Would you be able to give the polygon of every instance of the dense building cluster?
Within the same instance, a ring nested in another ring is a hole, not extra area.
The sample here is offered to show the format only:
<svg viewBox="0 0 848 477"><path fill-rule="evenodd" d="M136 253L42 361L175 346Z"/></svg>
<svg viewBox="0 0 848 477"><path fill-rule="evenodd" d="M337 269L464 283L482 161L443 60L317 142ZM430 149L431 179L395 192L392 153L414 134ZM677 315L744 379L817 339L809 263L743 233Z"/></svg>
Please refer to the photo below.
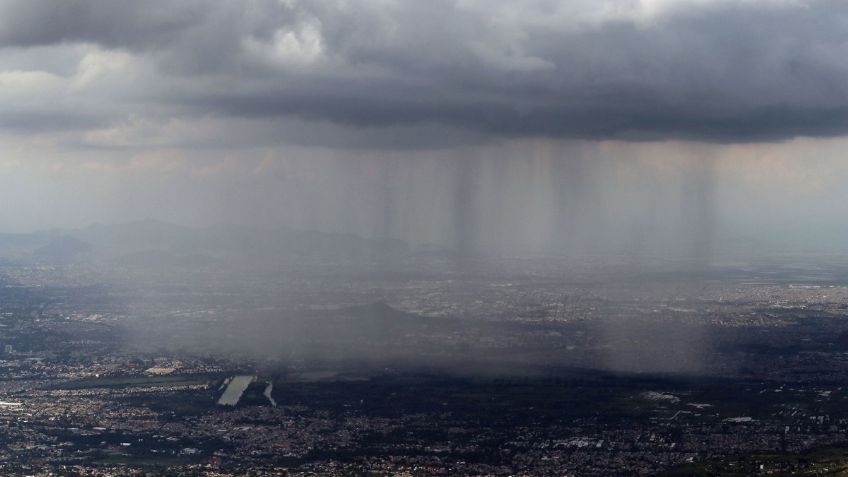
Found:
<svg viewBox="0 0 848 477"><path fill-rule="evenodd" d="M50 268L5 265L0 303L0 473L7 475L289 475L373 473L391 475L652 475L678 467L767 452L777 455L842 444L848 431L848 324L845 320L848 287L829 278L798 280L788 273L767 281L735 276L683 280L661 276L636 284L629 278L592 283L544 274L530 264L512 277L480 271L439 280L427 273L357 280L325 274L232 281L228 275L212 275L188 285L145 276L105 286L106 277L79 265ZM245 376L231 406L221 404L235 376ZM250 326L266 331L279 346L270 347ZM773 461L763 460L755 471L775 469Z"/></svg>

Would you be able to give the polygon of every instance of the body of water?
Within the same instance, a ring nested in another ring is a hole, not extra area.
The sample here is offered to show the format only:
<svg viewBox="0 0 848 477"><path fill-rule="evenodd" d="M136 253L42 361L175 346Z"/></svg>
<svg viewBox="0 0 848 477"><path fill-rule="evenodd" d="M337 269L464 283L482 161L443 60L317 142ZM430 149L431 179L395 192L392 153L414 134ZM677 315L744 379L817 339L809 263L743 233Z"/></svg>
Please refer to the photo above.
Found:
<svg viewBox="0 0 848 477"><path fill-rule="evenodd" d="M229 382L226 388L216 404L221 405L233 406L237 405L243 393L256 378L256 376L244 375L240 375L232 378Z"/></svg>

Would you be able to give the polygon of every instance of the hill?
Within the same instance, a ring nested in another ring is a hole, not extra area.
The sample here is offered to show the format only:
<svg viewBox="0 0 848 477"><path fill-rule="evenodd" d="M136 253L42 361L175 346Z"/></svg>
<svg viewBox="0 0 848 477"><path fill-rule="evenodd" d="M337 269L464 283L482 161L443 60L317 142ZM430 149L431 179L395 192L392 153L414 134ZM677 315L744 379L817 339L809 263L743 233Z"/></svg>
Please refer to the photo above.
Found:
<svg viewBox="0 0 848 477"><path fill-rule="evenodd" d="M207 227L189 227L153 220L145 220L121 224L98 224L79 229L65 229L35 232L30 234L0 234L0 258L44 262L73 260L83 255L88 259L125 267L181 267L194 268L221 265L229 266L264 267L296 262L335 261L359 261L405 253L407 247L403 242L395 240L362 238L355 235L281 228L262 228L224 224Z"/></svg>

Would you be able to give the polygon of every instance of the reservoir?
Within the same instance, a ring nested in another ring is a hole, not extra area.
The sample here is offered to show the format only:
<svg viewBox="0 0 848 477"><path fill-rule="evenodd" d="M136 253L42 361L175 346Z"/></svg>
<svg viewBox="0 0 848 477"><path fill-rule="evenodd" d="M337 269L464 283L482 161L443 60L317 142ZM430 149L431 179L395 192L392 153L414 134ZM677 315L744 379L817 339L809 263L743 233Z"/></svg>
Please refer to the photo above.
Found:
<svg viewBox="0 0 848 477"><path fill-rule="evenodd" d="M275 400L272 396L273 386L273 381L268 381L265 389L263 394L268 400L272 406L273 407L277 407L277 404Z"/></svg>
<svg viewBox="0 0 848 477"><path fill-rule="evenodd" d="M221 396L217 402L218 405L236 406L239 401L243 393L256 378L255 376L245 375L239 375L232 378Z"/></svg>

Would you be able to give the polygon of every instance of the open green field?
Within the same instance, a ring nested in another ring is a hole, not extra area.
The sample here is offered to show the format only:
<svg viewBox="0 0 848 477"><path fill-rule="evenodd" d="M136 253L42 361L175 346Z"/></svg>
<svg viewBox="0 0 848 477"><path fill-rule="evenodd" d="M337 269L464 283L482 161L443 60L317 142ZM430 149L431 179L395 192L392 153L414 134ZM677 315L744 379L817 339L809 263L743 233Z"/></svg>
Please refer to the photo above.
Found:
<svg viewBox="0 0 848 477"><path fill-rule="evenodd" d="M176 375L158 376L124 376L97 378L87 378L65 382L54 386L57 389L71 389L115 388L132 387L161 386L176 386L205 384L220 379L222 375L211 373L205 373L201 374Z"/></svg>

